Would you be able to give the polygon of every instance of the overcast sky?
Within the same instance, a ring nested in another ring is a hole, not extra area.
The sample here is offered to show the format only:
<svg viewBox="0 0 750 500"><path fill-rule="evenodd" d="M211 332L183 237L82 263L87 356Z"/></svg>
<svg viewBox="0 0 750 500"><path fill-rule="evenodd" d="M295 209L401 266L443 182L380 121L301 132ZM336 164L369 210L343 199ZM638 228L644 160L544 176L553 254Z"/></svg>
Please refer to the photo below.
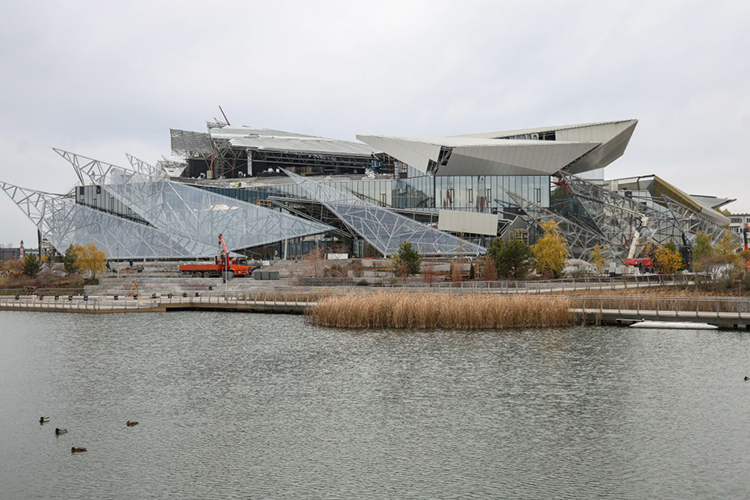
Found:
<svg viewBox="0 0 750 500"><path fill-rule="evenodd" d="M605 170L606 178L656 174L690 193L737 198L728 208L735 212L750 210L747 153L750 136L750 1L733 1L410 1L346 2L278 1L205 2L152 0L147 2L56 1L4 2L0 42L0 180L48 192L67 192L77 181L73 169L50 148L57 147L119 165L127 164L125 151L150 163L170 154L169 127L205 132L205 121L220 117L219 104L233 125L250 125L351 140L358 134L449 135L635 118L640 120L625 155ZM21 238L36 245L36 228L4 193L0 195L0 243L17 245Z"/></svg>

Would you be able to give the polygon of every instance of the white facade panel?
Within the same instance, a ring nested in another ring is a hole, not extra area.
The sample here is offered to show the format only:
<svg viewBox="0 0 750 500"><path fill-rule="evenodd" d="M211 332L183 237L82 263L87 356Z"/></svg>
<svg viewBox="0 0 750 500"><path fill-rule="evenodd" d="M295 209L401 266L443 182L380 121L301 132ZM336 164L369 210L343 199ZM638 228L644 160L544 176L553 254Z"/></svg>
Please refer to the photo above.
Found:
<svg viewBox="0 0 750 500"><path fill-rule="evenodd" d="M470 212L441 209L439 211L438 229L442 231L447 231L455 233L476 234L495 236L497 235L498 217L496 214L486 214Z"/></svg>

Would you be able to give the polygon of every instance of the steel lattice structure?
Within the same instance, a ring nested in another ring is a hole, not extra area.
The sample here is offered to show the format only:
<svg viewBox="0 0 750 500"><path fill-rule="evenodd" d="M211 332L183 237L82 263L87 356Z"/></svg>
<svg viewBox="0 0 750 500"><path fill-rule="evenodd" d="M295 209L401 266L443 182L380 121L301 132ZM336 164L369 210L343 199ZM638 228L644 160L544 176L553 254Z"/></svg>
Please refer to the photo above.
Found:
<svg viewBox="0 0 750 500"><path fill-rule="evenodd" d="M670 240L683 247L688 247L693 244L696 233L701 230L707 233L715 243L727 234L727 229L710 220L706 217L664 195L654 198L627 196L612 190L601 184L587 181L571 174L559 173L560 179L558 201L551 209L544 208L508 191L508 195L524 210L526 222L539 226L545 220L554 220L567 240L571 256L585 260L595 244L599 244L608 260L623 264L629 253L639 257L646 245L666 245ZM579 207L576 211L571 206Z"/></svg>
<svg viewBox="0 0 750 500"><path fill-rule="evenodd" d="M728 233L732 235L739 245L739 238L733 233L726 228L718 225L692 210L676 202L666 195L662 195L661 198L667 206L675 221L679 226L686 238L691 244L694 243L695 236L699 231L703 231L710 236L712 244L716 243L724 237Z"/></svg>
<svg viewBox="0 0 750 500"><path fill-rule="evenodd" d="M486 252L485 248L420 223L387 209L379 207L351 195L326 186L288 171L283 170L313 198L321 203L385 257L396 252L402 241L408 241L416 251L422 255L478 255Z"/></svg>
<svg viewBox="0 0 750 500"><path fill-rule="evenodd" d="M133 172L113 165L66 152L58 152L71 162L80 177L87 176L94 184L104 184L107 191L123 203L130 207L151 225L180 236L208 243L213 242L218 234L222 233L228 247L235 250L271 244L285 240L323 233L334 228L327 225L306 220L191 186L171 181L161 176L163 174L144 162L131 157L131 161L136 164L139 172Z"/></svg>
<svg viewBox="0 0 750 500"><path fill-rule="evenodd" d="M64 197L23 188L5 183L0 183L1 187L34 223L43 236L47 238L58 251L63 252L72 244L82 244L95 243L99 249L104 251L108 258L160 258L167 256L179 258L208 257L215 255L215 246L177 235L145 224L141 224L75 203Z"/></svg>
<svg viewBox="0 0 750 500"><path fill-rule="evenodd" d="M657 209L655 205L639 198L629 197L610 190L602 185L586 181L575 176L561 173L560 177L565 187L585 210L588 220L603 238L599 243L608 259L623 264L635 241L634 255L639 255L648 243L662 245L672 240L681 241L682 233L669 212L662 209Z"/></svg>
<svg viewBox="0 0 750 500"><path fill-rule="evenodd" d="M529 201L507 190L505 191L508 195L523 211L525 215L521 215L527 224L538 226L541 230L541 223L552 220L556 222L561 233L566 239L570 254L575 258L581 258L586 259L591 248L597 243L601 242L603 239L602 235L596 232L589 227L565 217L557 213Z"/></svg>

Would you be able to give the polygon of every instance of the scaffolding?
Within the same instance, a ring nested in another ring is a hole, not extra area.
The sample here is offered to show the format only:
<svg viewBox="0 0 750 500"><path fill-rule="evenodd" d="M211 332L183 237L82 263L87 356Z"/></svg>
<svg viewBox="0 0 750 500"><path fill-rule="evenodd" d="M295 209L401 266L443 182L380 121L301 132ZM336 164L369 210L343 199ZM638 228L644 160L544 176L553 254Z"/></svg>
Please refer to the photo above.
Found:
<svg viewBox="0 0 750 500"><path fill-rule="evenodd" d="M664 245L672 241L688 253L698 231L705 231L715 244L729 231L701 213L699 205L694 203L689 206L674 199L664 190L650 197L638 196L629 191L623 192L613 191L603 184L586 180L571 174L559 173L550 208L542 207L509 191L508 195L524 212L522 216L526 222L540 228L543 221L554 220L567 241L571 257L586 260L590 251L598 243L608 261L623 264L629 258L641 256L649 245Z"/></svg>

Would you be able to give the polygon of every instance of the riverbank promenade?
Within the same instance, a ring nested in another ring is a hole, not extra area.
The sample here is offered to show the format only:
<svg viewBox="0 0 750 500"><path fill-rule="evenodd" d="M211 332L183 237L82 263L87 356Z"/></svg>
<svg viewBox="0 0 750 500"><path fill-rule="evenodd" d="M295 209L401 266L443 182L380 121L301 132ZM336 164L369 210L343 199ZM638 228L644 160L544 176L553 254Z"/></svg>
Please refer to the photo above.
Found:
<svg viewBox="0 0 750 500"><path fill-rule="evenodd" d="M530 290L443 288L415 289L398 288L390 289L318 289L311 287L304 289L279 289L253 293L205 292L98 296L84 295L21 295L0 297L0 310L101 314L143 312L163 312L192 310L289 314L302 314L325 297L355 294L449 294L464 295L473 293L490 294L523 294L531 300L548 300L552 298L564 298L570 302L569 311L582 323L596 325L603 324L628 325L641 320L692 322L713 324L721 328L750 329L750 299L729 297L688 297L614 296L596 295L590 284L578 284L582 288L586 285L589 293L585 295L562 295L558 293L542 292L541 288ZM569 289L575 287L567 283Z"/></svg>
<svg viewBox="0 0 750 500"><path fill-rule="evenodd" d="M72 296L24 296L0 298L0 310L88 313L164 312L186 310L215 310L243 312L265 312L295 314L301 314L315 302L307 300L294 300L290 295L286 301L280 296L274 295L264 299L257 297L215 294L181 294L153 295L148 297L136 296Z"/></svg>

